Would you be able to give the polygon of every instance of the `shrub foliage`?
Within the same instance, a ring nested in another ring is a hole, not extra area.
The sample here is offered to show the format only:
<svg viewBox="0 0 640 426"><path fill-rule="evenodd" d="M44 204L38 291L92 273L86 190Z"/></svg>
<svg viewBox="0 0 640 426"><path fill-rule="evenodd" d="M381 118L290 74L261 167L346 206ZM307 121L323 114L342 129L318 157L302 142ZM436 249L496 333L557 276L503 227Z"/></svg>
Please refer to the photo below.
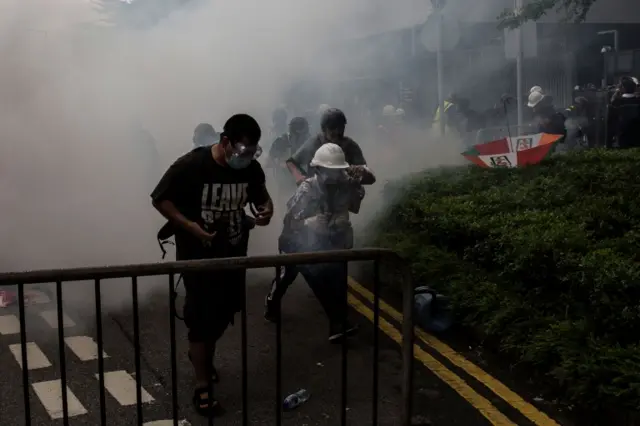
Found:
<svg viewBox="0 0 640 426"><path fill-rule="evenodd" d="M462 323L477 330L491 343L544 378L570 403L584 407L625 406L635 409L640 407L640 235L640 151L617 151L591 150L557 157L538 165L520 169L483 169L475 166L427 172L404 181L395 202L376 223L376 244L397 250L410 261L416 285L429 284L452 297Z"/></svg>

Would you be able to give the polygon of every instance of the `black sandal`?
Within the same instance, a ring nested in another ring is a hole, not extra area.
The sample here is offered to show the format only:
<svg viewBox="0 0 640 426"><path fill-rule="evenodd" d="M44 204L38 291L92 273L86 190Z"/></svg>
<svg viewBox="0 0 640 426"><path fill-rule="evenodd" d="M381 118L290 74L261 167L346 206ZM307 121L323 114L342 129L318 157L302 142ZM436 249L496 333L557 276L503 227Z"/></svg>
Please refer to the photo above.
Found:
<svg viewBox="0 0 640 426"><path fill-rule="evenodd" d="M213 396L209 402L209 391L208 387L199 387L194 390L193 401L194 407L197 413L202 416L207 417L212 415L215 416L223 415L223 411L219 403ZM211 401L211 406L209 405Z"/></svg>
<svg viewBox="0 0 640 426"><path fill-rule="evenodd" d="M211 369L211 379L214 384L217 383L219 383L220 379L219 375L216 368L215 367L212 362ZM188 352L188 357L191 362L192 360L192 358L190 352Z"/></svg>

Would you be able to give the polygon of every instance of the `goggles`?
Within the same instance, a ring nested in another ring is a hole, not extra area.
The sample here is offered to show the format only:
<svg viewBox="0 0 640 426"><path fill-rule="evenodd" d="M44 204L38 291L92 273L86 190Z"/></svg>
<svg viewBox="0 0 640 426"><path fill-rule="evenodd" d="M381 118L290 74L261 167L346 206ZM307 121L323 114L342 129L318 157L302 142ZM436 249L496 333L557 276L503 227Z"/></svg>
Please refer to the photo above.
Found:
<svg viewBox="0 0 640 426"><path fill-rule="evenodd" d="M263 149L258 145L253 145L249 146L242 143L237 143L235 144L231 144L232 156L236 157L258 159L262 155Z"/></svg>

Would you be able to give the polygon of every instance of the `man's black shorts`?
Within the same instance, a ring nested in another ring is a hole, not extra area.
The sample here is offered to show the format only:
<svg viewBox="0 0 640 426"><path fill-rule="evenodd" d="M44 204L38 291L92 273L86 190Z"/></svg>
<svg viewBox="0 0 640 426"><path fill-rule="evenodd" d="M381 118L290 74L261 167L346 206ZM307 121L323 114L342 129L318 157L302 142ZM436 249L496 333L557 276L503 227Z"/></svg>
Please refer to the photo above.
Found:
<svg viewBox="0 0 640 426"><path fill-rule="evenodd" d="M215 342L220 338L228 326L233 323L235 314L241 310L244 297L246 270L221 271L185 274L183 278L186 291L186 296L184 308L184 321L189 331L188 336L190 342Z"/></svg>
<svg viewBox="0 0 640 426"><path fill-rule="evenodd" d="M184 320L189 332L188 337L190 342L215 342L220 338L228 326L233 323L235 314L241 310L245 296L246 269L238 270L218 270L183 274L183 281L185 286L186 294L184 309ZM205 256L194 256L195 253L189 253L181 252L181 247L177 246L179 260L193 259L247 256L248 234L244 241L237 246L227 246L222 250L224 243L215 241L214 245L217 249L212 250Z"/></svg>

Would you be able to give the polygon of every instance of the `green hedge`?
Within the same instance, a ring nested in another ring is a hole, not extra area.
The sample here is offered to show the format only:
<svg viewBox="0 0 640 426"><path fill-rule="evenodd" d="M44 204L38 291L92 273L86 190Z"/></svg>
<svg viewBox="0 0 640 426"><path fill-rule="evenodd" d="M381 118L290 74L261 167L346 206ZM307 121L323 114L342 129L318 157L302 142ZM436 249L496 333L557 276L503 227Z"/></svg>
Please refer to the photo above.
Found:
<svg viewBox="0 0 640 426"><path fill-rule="evenodd" d="M556 157L539 165L520 169L484 169L474 166L426 172L389 188L396 198L394 203L375 223L375 244L400 251L410 261L416 285L429 284L453 298L461 322L481 333L491 344L544 378L570 403L583 407L624 406L637 410L640 406L640 209L640 150L618 151L590 150Z"/></svg>

